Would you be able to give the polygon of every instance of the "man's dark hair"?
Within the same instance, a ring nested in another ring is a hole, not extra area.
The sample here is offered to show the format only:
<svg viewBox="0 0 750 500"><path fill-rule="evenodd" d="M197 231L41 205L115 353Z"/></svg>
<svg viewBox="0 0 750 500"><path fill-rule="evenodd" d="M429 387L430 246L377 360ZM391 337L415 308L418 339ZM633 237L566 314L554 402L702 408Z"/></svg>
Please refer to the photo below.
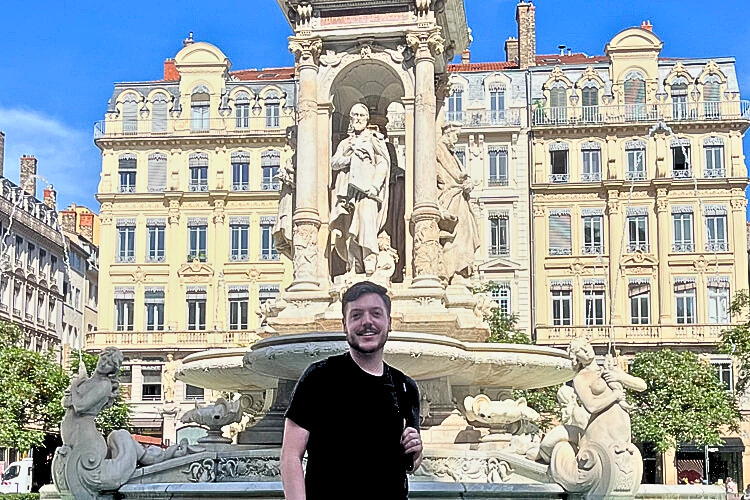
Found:
<svg viewBox="0 0 750 500"><path fill-rule="evenodd" d="M346 308L349 303L354 301L366 294L376 294L380 296L384 303L387 314L390 316L391 308L391 302L390 298L387 294L387 289L382 286L376 284L368 281L361 281L351 286L341 297L342 305L342 314L346 317Z"/></svg>

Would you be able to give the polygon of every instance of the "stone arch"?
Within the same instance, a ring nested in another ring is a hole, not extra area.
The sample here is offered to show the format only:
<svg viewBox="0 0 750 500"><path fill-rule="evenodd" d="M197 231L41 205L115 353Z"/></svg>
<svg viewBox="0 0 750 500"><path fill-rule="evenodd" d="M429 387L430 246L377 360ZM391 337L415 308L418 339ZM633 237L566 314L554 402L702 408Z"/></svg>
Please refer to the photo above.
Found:
<svg viewBox="0 0 750 500"><path fill-rule="evenodd" d="M185 46L175 55L175 64L177 68L194 66L199 67L206 67L215 66L222 67L225 71L229 71L231 64L229 60L219 48L209 43L203 42L195 42Z"/></svg>

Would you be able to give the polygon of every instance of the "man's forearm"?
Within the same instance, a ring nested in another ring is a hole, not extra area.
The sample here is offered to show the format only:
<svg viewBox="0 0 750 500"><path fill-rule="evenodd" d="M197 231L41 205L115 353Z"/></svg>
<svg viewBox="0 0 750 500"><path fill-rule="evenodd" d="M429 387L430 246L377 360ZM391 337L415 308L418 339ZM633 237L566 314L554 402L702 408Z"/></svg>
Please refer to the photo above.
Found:
<svg viewBox="0 0 750 500"><path fill-rule="evenodd" d="M304 479L304 473L302 465L302 460L295 457L286 457L282 456L281 464L281 474L283 487L286 500L306 500L306 495Z"/></svg>

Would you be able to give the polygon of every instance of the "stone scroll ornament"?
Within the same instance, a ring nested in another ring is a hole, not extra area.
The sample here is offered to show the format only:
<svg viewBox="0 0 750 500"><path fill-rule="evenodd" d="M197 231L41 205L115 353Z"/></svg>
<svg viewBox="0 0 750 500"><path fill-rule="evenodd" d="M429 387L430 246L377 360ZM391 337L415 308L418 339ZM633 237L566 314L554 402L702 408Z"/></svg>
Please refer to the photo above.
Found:
<svg viewBox="0 0 750 500"><path fill-rule="evenodd" d="M614 498L634 498L640 483L643 470L642 458L638 449L631 441L631 424L629 412L632 408L625 400L625 389L640 391L646 390L646 384L642 379L630 375L618 367L614 359L608 355L605 360L604 367L599 367L595 360L594 350L588 341L574 338L568 349L576 374L573 380L573 388L584 409L591 415L580 436L570 432L567 439L562 439L555 443L550 457L548 474L568 492L581 494L585 499Z"/></svg>
<svg viewBox="0 0 750 500"><path fill-rule="evenodd" d="M149 465L204 450L189 445L184 441L165 450L156 446L146 448L139 444L128 431L121 429L112 431L106 439L95 426L95 418L104 409L113 405L117 398L119 389L119 373L123 358L122 352L113 347L106 347L100 356L94 373L89 377L84 364L80 362L78 375L72 379L63 399L62 404L66 411L60 429L63 445L56 450L52 467L53 480L62 498L81 500L100 500L113 498L113 493L131 478L138 464Z"/></svg>

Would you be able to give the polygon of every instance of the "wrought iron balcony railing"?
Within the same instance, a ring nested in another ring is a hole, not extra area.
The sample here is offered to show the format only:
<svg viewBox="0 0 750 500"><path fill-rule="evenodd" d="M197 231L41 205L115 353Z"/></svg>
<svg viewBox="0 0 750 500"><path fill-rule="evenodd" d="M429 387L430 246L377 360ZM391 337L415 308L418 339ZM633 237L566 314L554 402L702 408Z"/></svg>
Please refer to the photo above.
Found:
<svg viewBox="0 0 750 500"><path fill-rule="evenodd" d="M508 245L498 245L496 246L490 246L488 251L489 257L509 256L510 250Z"/></svg>
<svg viewBox="0 0 750 500"><path fill-rule="evenodd" d="M672 170L671 174L672 178L677 179L687 179L692 178L692 169L679 169L675 170Z"/></svg>
<svg viewBox="0 0 750 500"><path fill-rule="evenodd" d="M647 243L629 243L626 248L627 253L633 253L639 251L647 254L650 250L650 245Z"/></svg>
<svg viewBox="0 0 750 500"><path fill-rule="evenodd" d="M585 172L581 174L581 181L584 182L600 182L602 178L601 176L601 172Z"/></svg>
<svg viewBox="0 0 750 500"><path fill-rule="evenodd" d="M582 247L582 255L596 255L604 253L604 246L601 244L587 244Z"/></svg>
<svg viewBox="0 0 750 500"><path fill-rule="evenodd" d="M692 242L683 242L681 243L674 243L672 246L672 251L676 253L689 253L695 251L695 244Z"/></svg>
<svg viewBox="0 0 750 500"><path fill-rule="evenodd" d="M728 242L724 241L714 241L705 243L705 250L708 252L725 252L729 251L729 247Z"/></svg>
<svg viewBox="0 0 750 500"><path fill-rule="evenodd" d="M566 174L550 174L549 177L549 182L552 183L568 183L569 181L569 177L570 177L568 173L564 173Z"/></svg>
<svg viewBox="0 0 750 500"><path fill-rule="evenodd" d="M98 121L94 125L94 139L136 137L153 137L179 135L221 135L225 134L238 135L246 134L253 135L284 134L287 126L294 125L294 114L293 110L290 114L269 120L264 116L252 117L239 122L232 116L204 119L178 118L163 120L142 119L126 120L121 117Z"/></svg>

